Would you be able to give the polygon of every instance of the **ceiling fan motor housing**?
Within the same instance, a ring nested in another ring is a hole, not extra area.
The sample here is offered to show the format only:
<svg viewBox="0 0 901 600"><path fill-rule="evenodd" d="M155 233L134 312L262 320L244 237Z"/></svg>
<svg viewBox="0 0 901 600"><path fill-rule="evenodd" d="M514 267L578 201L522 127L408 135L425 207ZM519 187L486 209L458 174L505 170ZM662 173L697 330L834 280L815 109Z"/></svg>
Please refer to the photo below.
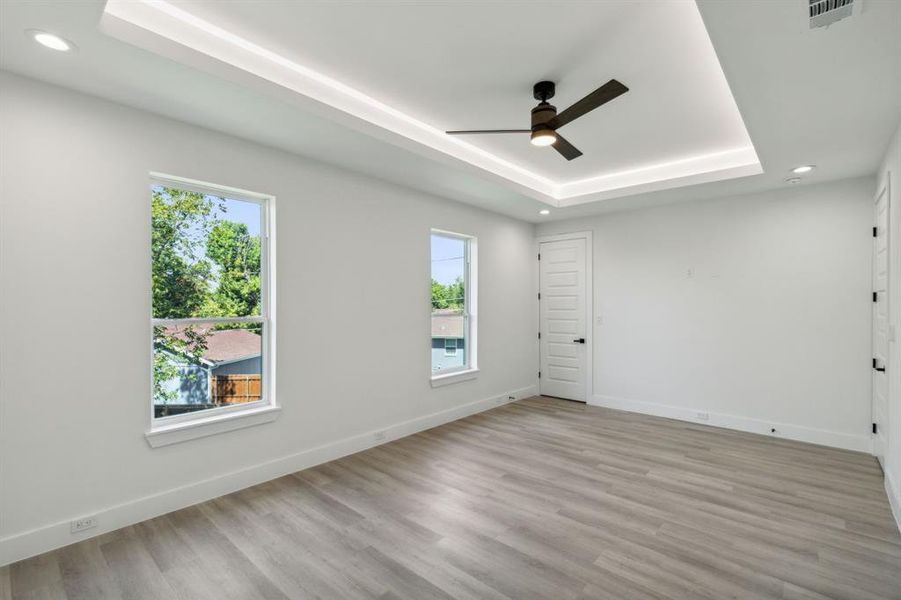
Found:
<svg viewBox="0 0 901 600"><path fill-rule="evenodd" d="M544 129L551 129L547 125L548 121L556 116L556 107L546 102L555 95L555 86L554 82L548 81L540 81L533 86L533 97L540 102L531 112L531 119L532 131L535 132Z"/></svg>
<svg viewBox="0 0 901 600"><path fill-rule="evenodd" d="M557 112L556 107L546 102L542 102L531 110L531 120L532 130L535 131L539 129L551 129L547 124L549 120L556 116Z"/></svg>

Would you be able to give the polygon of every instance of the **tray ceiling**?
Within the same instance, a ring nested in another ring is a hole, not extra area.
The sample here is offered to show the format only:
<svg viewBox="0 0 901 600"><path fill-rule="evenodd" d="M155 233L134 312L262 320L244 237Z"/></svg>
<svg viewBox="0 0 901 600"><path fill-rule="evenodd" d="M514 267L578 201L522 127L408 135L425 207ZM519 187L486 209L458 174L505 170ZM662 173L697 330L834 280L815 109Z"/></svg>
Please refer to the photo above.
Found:
<svg viewBox="0 0 901 600"><path fill-rule="evenodd" d="M179 44L166 52L197 64L196 57L184 57L184 48L333 109L329 116L358 128L379 128L421 147L423 152L441 153L508 181L551 205L561 206L630 193L760 173L760 164L694 1L647 3L622 2L576 3L518 3L512 12L508 3L427 3L412 7L406 3L269 3L239 2L110 0L105 9L106 29L118 37L159 50L159 40L149 40L147 33ZM532 83L545 79L557 82L557 96L551 101L561 110L611 78L624 82L631 91L560 130L585 155L569 163L550 149L534 148L524 135L447 137L444 129L528 127Z"/></svg>

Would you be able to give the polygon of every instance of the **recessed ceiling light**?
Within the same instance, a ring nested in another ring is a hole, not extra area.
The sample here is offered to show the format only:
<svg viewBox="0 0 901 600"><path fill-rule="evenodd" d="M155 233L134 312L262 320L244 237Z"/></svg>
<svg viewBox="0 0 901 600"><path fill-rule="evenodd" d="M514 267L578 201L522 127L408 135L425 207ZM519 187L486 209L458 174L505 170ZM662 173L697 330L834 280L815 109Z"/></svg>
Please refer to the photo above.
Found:
<svg viewBox="0 0 901 600"><path fill-rule="evenodd" d="M550 214L550 210L546 209L543 209L539 211L539 215L545 216Z"/></svg>
<svg viewBox="0 0 901 600"><path fill-rule="evenodd" d="M796 184L802 181L802 178L798 177L792 177L785 179L785 182L791 184Z"/></svg>
<svg viewBox="0 0 901 600"><path fill-rule="evenodd" d="M549 146L553 144L558 140L553 130L547 129L540 129L532 132L530 140L533 145L538 146Z"/></svg>
<svg viewBox="0 0 901 600"><path fill-rule="evenodd" d="M811 171L815 168L815 165L802 165L792 169L792 173L799 174L807 173Z"/></svg>
<svg viewBox="0 0 901 600"><path fill-rule="evenodd" d="M71 50L75 47L72 43L54 34L39 30L28 30L26 33L38 43L46 47L56 51L66 52Z"/></svg>

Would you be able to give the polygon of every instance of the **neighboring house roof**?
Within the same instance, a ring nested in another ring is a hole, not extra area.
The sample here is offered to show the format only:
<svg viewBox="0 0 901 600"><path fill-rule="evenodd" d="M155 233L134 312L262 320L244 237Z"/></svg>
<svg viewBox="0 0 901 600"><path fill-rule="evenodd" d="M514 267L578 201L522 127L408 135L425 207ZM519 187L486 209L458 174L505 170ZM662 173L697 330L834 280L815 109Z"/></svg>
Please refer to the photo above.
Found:
<svg viewBox="0 0 901 600"><path fill-rule="evenodd" d="M217 363L228 362L261 354L261 336L254 332L244 329L236 329L234 330L223 330L213 331L207 339L208 347L202 358Z"/></svg>
<svg viewBox="0 0 901 600"><path fill-rule="evenodd" d="M431 338L464 338L464 319L461 311L446 309L440 309L432 312Z"/></svg>
<svg viewBox="0 0 901 600"><path fill-rule="evenodd" d="M206 336L207 349L201 358L205 361L216 364L231 362L241 359L254 357L261 355L261 335L246 329L220 330L211 330L209 326L194 326L194 330ZM167 328L167 334L184 340L184 326L172 326Z"/></svg>

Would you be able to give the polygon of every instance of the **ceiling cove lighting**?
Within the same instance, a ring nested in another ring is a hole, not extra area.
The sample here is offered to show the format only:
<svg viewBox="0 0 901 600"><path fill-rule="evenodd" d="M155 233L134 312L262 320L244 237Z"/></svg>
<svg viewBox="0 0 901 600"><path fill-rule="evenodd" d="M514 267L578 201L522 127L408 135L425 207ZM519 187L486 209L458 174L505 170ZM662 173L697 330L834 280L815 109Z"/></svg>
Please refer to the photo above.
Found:
<svg viewBox="0 0 901 600"><path fill-rule="evenodd" d="M802 165L792 169L791 172L797 174L802 174L810 172L817 167L814 165Z"/></svg>
<svg viewBox="0 0 901 600"><path fill-rule="evenodd" d="M546 209L541 209L538 214L544 216L546 216L550 214L550 210Z"/></svg>
<svg viewBox="0 0 901 600"><path fill-rule="evenodd" d="M45 47L56 51L65 52L71 51L74 47L74 44L54 34L39 30L27 30L26 34L30 36L35 41Z"/></svg>
<svg viewBox="0 0 901 600"><path fill-rule="evenodd" d="M302 65L200 18L164 0L108 0L104 9L104 14L170 39L180 44L284 87L362 120L459 159L543 194L553 197L555 186L553 181L459 139L449 138L444 132L329 76Z"/></svg>
<svg viewBox="0 0 901 600"><path fill-rule="evenodd" d="M677 182L675 187L757 174L764 172L750 139L728 150L675 159L664 163L605 173L576 180L556 180L447 134L444 130L398 110L392 103L376 99L330 76L298 63L263 46L203 19L166 0L106 0L100 27L111 36L147 49L153 45L146 37L147 32L172 42L172 52L194 62L197 53L224 64L254 76L254 86L266 82L291 91L300 97L316 103L318 111L323 105L335 113L328 116L340 123L367 130L374 127L419 145L427 157L436 152L449 156L516 185L519 191L549 204L570 205L669 187L660 184L670 181ZM695 4L687 3L686 23L699 24L699 40L725 85L725 80ZM535 135L537 143L555 144L545 135ZM729 98L731 107L739 118L733 99ZM748 134L741 124L744 137Z"/></svg>

